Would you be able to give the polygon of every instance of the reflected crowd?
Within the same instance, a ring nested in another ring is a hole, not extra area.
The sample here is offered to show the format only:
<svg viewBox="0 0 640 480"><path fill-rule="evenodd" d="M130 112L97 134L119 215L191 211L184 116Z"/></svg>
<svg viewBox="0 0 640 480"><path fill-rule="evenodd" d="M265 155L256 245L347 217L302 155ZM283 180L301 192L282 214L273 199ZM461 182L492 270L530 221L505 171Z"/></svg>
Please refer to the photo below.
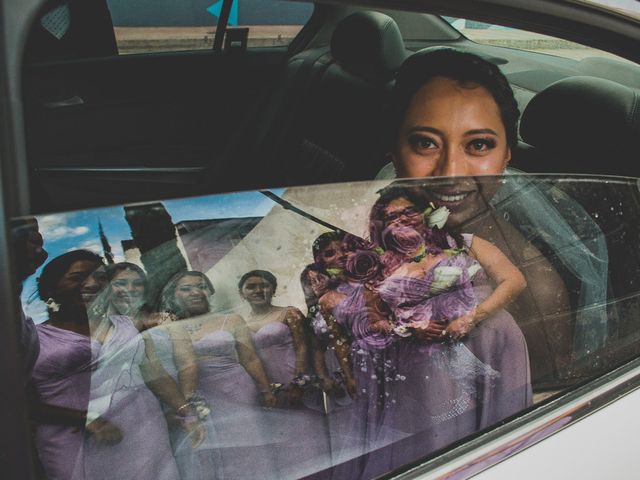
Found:
<svg viewBox="0 0 640 480"><path fill-rule="evenodd" d="M238 271L237 293L247 305L249 314L212 311L215 287L205 273L185 270L175 273L152 302L146 271L132 263L106 264L101 256L87 250L72 250L47 262L37 280L38 296L47 304L48 320L36 326L24 318L25 338L35 331L38 347L28 383L38 459L46 479L118 478L181 479L255 478L373 478L428 455L527 408L532 402L530 369L525 338L506 308L526 286L525 278L498 248L478 237L447 231L448 209L436 207L417 190L390 185L371 209L368 240L340 230L323 233L313 242L309 265L299 274L307 310L273 304L279 281L269 270ZM34 244L37 255L25 253L36 264L22 274L27 276L47 259L38 233Z"/></svg>

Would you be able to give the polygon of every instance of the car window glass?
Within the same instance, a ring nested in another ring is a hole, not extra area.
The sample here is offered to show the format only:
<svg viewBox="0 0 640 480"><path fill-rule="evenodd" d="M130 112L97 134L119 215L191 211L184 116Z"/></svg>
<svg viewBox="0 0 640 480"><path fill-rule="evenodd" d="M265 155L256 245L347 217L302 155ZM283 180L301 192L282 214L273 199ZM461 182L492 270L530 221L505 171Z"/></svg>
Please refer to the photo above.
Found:
<svg viewBox="0 0 640 480"><path fill-rule="evenodd" d="M580 60L590 57L598 57L611 58L625 62L629 61L608 52L596 49L570 41L528 31L461 18L442 17L467 38L477 43L547 54L576 60Z"/></svg>
<svg viewBox="0 0 640 480"><path fill-rule="evenodd" d="M640 6L637 1L633 0L578 0L583 2L597 5L623 14L629 16L640 18Z"/></svg>
<svg viewBox="0 0 640 480"><path fill-rule="evenodd" d="M48 2L42 11L40 18L32 28L26 50L27 58L31 60L58 60L70 58L90 58L117 55L178 51L211 50L224 0L196 0L188 2L166 1L160 3L147 0L137 0L133 2L121 0L93 0L86 2L74 0ZM247 0L233 0L227 25L229 29L248 28L249 47L287 46L310 17L314 8L312 3L299 3L284 1Z"/></svg>
<svg viewBox="0 0 640 480"><path fill-rule="evenodd" d="M23 280L23 322L33 321L41 349L30 378L37 445L44 470L51 477L70 477L77 468L96 474L108 467L118 479L148 471L150 478L189 476L200 471L199 478L240 477L259 471L264 477L299 478L321 472L334 478L373 478L428 457L604 373L638 355L638 212L639 188L635 179L511 174L504 177L442 178L352 183L227 194L53 214L14 220L14 242Z"/></svg>

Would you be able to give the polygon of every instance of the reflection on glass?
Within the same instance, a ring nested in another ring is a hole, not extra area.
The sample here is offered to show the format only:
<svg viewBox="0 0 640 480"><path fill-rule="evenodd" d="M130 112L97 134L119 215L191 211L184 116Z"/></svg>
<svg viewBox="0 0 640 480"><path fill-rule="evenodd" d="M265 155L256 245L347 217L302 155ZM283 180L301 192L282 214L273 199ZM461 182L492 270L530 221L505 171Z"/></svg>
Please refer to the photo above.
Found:
<svg viewBox="0 0 640 480"><path fill-rule="evenodd" d="M625 222L634 217L639 194L635 182L612 180L517 177L455 179L495 193L476 216L450 216L434 196L448 180L438 179L294 188L279 193L278 204L255 192L41 217L37 222L52 260L25 282L25 301L34 286L46 313L36 318L40 352L29 382L39 459L47 475L53 478L129 477L210 479L270 477L371 478L420 459L528 408L543 396L553 395L637 353L638 330L631 320L638 312L635 280L640 263L632 240L638 233ZM34 231L34 221L16 223L16 238L31 238L32 249L19 250L33 260L18 280L25 280L46 257L41 239L22 230ZM610 259L600 247L605 240L615 247ZM543 207L546 221L529 210ZM112 250L111 264L100 253ZM38 302L24 305L29 314Z"/></svg>

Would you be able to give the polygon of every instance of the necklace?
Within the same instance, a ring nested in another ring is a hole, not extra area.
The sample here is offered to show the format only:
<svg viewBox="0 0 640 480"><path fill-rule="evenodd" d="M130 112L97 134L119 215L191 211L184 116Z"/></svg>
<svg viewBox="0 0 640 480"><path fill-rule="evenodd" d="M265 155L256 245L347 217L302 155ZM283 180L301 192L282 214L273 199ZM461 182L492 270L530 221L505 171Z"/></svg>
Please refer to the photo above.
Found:
<svg viewBox="0 0 640 480"><path fill-rule="evenodd" d="M203 326L203 322L192 323L190 322L184 326L185 330L191 335L195 334L201 330Z"/></svg>

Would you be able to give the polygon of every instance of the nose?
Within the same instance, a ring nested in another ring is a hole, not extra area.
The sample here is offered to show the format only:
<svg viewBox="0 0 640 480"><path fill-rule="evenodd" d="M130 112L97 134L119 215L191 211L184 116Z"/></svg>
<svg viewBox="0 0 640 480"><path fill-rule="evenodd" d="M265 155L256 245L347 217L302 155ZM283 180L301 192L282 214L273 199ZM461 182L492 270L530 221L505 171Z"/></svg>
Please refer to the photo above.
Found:
<svg viewBox="0 0 640 480"><path fill-rule="evenodd" d="M88 275L85 279L82 284L82 291L86 291L93 292L98 291L100 287L100 285L96 280L93 275Z"/></svg>
<svg viewBox="0 0 640 480"><path fill-rule="evenodd" d="M436 176L449 177L466 176L470 175L470 173L464 152L461 151L453 145L450 145L443 149L441 157L439 158L437 167L435 172Z"/></svg>

